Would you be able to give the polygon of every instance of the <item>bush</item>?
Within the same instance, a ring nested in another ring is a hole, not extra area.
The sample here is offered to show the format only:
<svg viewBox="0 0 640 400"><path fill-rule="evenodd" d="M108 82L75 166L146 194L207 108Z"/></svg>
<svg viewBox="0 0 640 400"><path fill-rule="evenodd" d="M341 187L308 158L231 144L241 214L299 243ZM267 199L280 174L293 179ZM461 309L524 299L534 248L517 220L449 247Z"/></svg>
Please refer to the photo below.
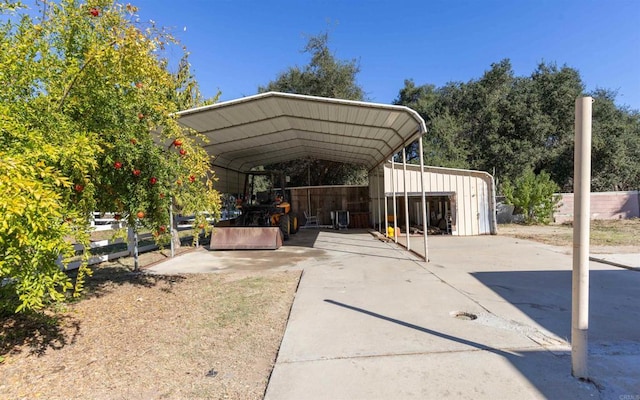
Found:
<svg viewBox="0 0 640 400"><path fill-rule="evenodd" d="M558 185L551 179L549 174L542 170L537 176L532 169L528 169L512 183L508 180L501 185L502 192L506 199L507 203L524 210L524 222L528 224L537 224L535 223L547 224L552 221L553 212L560 200L560 196L554 195L559 189Z"/></svg>

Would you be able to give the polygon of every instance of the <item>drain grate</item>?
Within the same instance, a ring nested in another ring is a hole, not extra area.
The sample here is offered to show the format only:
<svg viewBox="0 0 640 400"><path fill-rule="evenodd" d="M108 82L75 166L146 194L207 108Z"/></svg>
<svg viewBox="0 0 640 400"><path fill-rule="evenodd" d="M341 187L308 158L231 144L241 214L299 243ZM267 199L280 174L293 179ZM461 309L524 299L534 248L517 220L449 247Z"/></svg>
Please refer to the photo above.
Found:
<svg viewBox="0 0 640 400"><path fill-rule="evenodd" d="M453 317L457 319L464 320L468 320L468 321L477 319L477 315L476 315L472 313L460 311L453 311L449 314Z"/></svg>

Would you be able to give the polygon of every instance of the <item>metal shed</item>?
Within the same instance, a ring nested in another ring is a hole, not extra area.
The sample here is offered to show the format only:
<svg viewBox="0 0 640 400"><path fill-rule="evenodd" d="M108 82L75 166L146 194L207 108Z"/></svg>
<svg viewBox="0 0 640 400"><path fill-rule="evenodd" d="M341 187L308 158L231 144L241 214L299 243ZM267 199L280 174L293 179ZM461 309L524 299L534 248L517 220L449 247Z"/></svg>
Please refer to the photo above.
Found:
<svg viewBox="0 0 640 400"><path fill-rule="evenodd" d="M495 187L493 178L490 174L480 171L424 166L423 171L427 208L427 226L439 228L449 234L457 236L464 236L488 234L497 234ZM403 165L387 163L372 172L369 179L370 208L373 212L374 225L384 224L384 215L390 215L395 199L396 209L402 210L406 201L408 208L409 225L423 225L421 207L422 183L419 165L406 165L406 172ZM407 224L403 213L399 213L398 225L403 229ZM405 190L407 195L405 200Z"/></svg>

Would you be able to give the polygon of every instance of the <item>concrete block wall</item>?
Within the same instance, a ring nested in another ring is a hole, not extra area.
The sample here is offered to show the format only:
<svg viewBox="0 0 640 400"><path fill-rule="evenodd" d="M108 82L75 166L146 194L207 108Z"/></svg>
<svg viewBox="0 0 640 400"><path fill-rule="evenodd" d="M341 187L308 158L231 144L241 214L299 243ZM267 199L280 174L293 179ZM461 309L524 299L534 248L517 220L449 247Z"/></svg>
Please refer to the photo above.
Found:
<svg viewBox="0 0 640 400"><path fill-rule="evenodd" d="M626 192L597 192L591 193L590 202L590 209L591 219L623 219L640 218L640 191L628 191ZM568 222L573 220L574 212L574 197L573 193L560 193L561 199L558 209L554 213L554 222L559 223Z"/></svg>

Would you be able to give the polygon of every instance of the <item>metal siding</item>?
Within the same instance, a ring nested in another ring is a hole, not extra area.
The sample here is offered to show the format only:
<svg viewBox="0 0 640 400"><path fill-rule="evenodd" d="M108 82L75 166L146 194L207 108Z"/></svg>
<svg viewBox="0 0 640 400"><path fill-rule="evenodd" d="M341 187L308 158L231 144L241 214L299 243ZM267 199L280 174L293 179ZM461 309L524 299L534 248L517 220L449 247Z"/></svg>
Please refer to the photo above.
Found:
<svg viewBox="0 0 640 400"><path fill-rule="evenodd" d="M455 184L457 188L460 208L462 214L461 218L458 222L461 229L459 234L465 236L470 235L472 231L470 217L471 219L471 213L469 201L470 196L469 196L467 183L463 176L455 176Z"/></svg>
<svg viewBox="0 0 640 400"><path fill-rule="evenodd" d="M395 192L400 193L404 192L404 188L402 176L402 169L401 171L402 165L400 164L396 164L394 168L394 176L395 188Z"/></svg>
<svg viewBox="0 0 640 400"><path fill-rule="evenodd" d="M430 175L429 182L430 180L429 189L431 191L437 191L438 186L437 183L437 175L433 173L430 173Z"/></svg>
<svg viewBox="0 0 640 400"><path fill-rule="evenodd" d="M425 167L425 191L432 193L454 193L455 199L452 212L455 212L456 230L452 234L463 236L491 233L489 201L492 195L484 173L467 170L450 170L442 168L443 172L435 171L438 167ZM413 194L421 191L420 182L419 167L414 165L407 165L408 191ZM399 197L403 192L403 164L395 164L396 192ZM385 164L384 175L381 179L384 185L383 192L391 194L393 190L391 186L391 169L390 164ZM473 174L483 174L481 177Z"/></svg>
<svg viewBox="0 0 640 400"><path fill-rule="evenodd" d="M465 221L467 218L467 212L465 204L465 191L462 185L457 184L461 177L460 176L450 175L448 179L452 179L452 189L456 194L456 211L457 217L456 221L457 229L457 235L462 236L466 235Z"/></svg>
<svg viewBox="0 0 640 400"><path fill-rule="evenodd" d="M477 199L477 195L476 188L474 184L475 179L472 177L465 177L465 179L468 183L469 191L469 201L471 233L473 235L478 235L478 220Z"/></svg>
<svg viewBox="0 0 640 400"><path fill-rule="evenodd" d="M419 179L420 175L417 173L410 173L409 176L410 180L409 191L411 193L415 193L420 191Z"/></svg>
<svg viewBox="0 0 640 400"><path fill-rule="evenodd" d="M480 184L482 185L482 198L479 200L480 204L480 219L482 223L480 234L485 235L491 233L491 225L489 222L489 212L483 212L482 207L483 204L489 204L489 185L487 185L485 181L478 179Z"/></svg>
<svg viewBox="0 0 640 400"><path fill-rule="evenodd" d="M484 230L485 225L484 218L484 214L482 210L481 203L484 198L484 192L482 184L478 180L477 178L474 178L475 181L476 193L477 229L478 234L482 234Z"/></svg>

